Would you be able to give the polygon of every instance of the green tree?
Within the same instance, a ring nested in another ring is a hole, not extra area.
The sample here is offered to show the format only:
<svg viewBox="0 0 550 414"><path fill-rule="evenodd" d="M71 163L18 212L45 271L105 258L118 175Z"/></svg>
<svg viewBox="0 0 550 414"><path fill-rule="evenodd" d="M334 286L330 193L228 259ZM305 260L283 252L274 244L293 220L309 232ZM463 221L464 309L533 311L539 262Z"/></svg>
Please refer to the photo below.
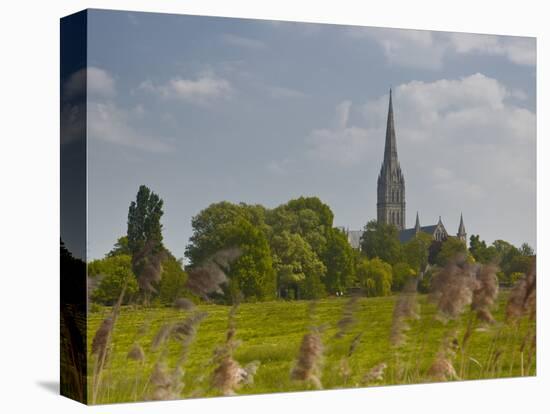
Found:
<svg viewBox="0 0 550 414"><path fill-rule="evenodd" d="M243 220L260 228L264 226L262 209L256 206L248 206L244 204L235 204L225 201L217 203L213 203L201 211L198 215L193 217L191 223L193 231L190 241L185 251L185 256L189 259L191 267L199 265L217 252L229 246L227 238L237 223Z"/></svg>
<svg viewBox="0 0 550 414"><path fill-rule="evenodd" d="M492 262L496 260L498 256L498 252L494 246L487 246L486 242L480 239L480 235L472 235L470 238L470 244L469 251L473 257L477 262L484 263L488 263Z"/></svg>
<svg viewBox="0 0 550 414"><path fill-rule="evenodd" d="M533 256L534 254L534 250L529 244L525 243L523 243L520 247L519 251L522 256Z"/></svg>
<svg viewBox="0 0 550 414"><path fill-rule="evenodd" d="M442 243L441 248L438 254L436 259L436 263L440 266L445 266L449 260L461 254L468 255L468 250L465 242L455 237L450 237Z"/></svg>
<svg viewBox="0 0 550 414"><path fill-rule="evenodd" d="M325 280L325 284L329 292L341 292L346 290L353 282L355 278L355 262L354 251L349 243L345 234L339 229L333 228L328 235L327 246L323 260L327 270Z"/></svg>
<svg viewBox="0 0 550 414"><path fill-rule="evenodd" d="M532 266L533 262L533 257L529 256L518 255L513 257L510 262L508 270L510 274L515 273L520 273L525 274L529 272Z"/></svg>
<svg viewBox="0 0 550 414"><path fill-rule="evenodd" d="M292 233L299 234L311 247L318 257L323 257L327 247L327 240L332 229L333 218L333 214L329 207L323 203L316 197L300 197L269 211L266 215L266 222L272 229L271 236L275 234L281 234L284 230Z"/></svg>
<svg viewBox="0 0 550 414"><path fill-rule="evenodd" d="M161 303L168 304L173 304L175 300L184 296L190 295L185 286L187 281L187 274L183 269L182 262L174 257L171 253L167 252L167 256L162 263L162 276L158 288L158 296Z"/></svg>
<svg viewBox="0 0 550 414"><path fill-rule="evenodd" d="M392 266L392 291L400 291L410 279L414 278L418 274L409 264L404 262L400 262Z"/></svg>
<svg viewBox="0 0 550 414"><path fill-rule="evenodd" d="M402 247L399 238L399 234L398 230L394 225L376 222L378 221L372 219L364 228L364 232L361 241L361 251L366 254L368 258L373 258L377 257L387 263L392 265L401 261L402 255Z"/></svg>
<svg viewBox="0 0 550 414"><path fill-rule="evenodd" d="M500 267L505 274L508 279L510 278L510 274L513 272L512 265L514 258L521 255L520 251L514 246L510 243L503 240L495 240L493 243L493 247L496 249Z"/></svg>
<svg viewBox="0 0 550 414"><path fill-rule="evenodd" d="M128 303L130 299L138 290L138 286L134 275L131 268L131 257L128 255L117 255L119 256L108 257L90 262L88 266L88 274L91 282L98 286L91 292L91 300L94 302L109 305L115 304L124 286L126 286L125 303Z"/></svg>
<svg viewBox="0 0 550 414"><path fill-rule="evenodd" d="M238 247L242 253L231 265L228 275L230 279L230 290L233 300L237 295L242 294L246 300L264 300L276 298L276 276L273 267L271 252L267 239L264 233L245 219L241 218L236 222L234 226L226 229L225 239L227 244L223 247Z"/></svg>
<svg viewBox="0 0 550 414"><path fill-rule="evenodd" d="M273 252L274 266L277 275L277 279L280 296L289 298L300 299L309 299L318 298L324 296L325 290L322 282L326 272L326 268L308 243L298 234L284 230L281 234L276 234L273 238L271 243Z"/></svg>
<svg viewBox="0 0 550 414"><path fill-rule="evenodd" d="M376 257L372 259L368 259L363 257L359 262L356 269L357 277L367 296L386 296L391 294L392 276L392 266Z"/></svg>
<svg viewBox="0 0 550 414"><path fill-rule="evenodd" d="M219 251L230 248L239 248L240 256L226 269L229 280L225 300L230 301L242 294L246 300L261 300L274 298L276 291L276 280L273 268L270 247L266 236L267 228L264 221L265 209L260 206L251 206L243 204L236 204L225 202L211 204L192 219L193 234L184 254L189 258L191 268L202 265Z"/></svg>
<svg viewBox="0 0 550 414"><path fill-rule="evenodd" d="M128 245L128 237L126 236L122 236L117 239L117 241L112 249L107 253L106 257L111 257L119 255L130 255L130 257L132 253Z"/></svg>
<svg viewBox="0 0 550 414"><path fill-rule="evenodd" d="M402 248L403 250L403 259L417 274L424 270L428 263L430 247L433 241L433 237L424 232L419 232L416 236L404 244Z"/></svg>

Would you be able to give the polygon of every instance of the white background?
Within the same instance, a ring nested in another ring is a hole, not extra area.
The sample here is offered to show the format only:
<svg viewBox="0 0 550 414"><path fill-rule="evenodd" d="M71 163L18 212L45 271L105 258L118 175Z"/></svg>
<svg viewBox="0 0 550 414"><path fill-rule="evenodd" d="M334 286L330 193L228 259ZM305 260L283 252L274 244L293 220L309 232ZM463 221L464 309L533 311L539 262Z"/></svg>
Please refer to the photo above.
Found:
<svg viewBox="0 0 550 414"><path fill-rule="evenodd" d="M336 0L329 2L314 1L176 0L126 0L96 1L64 0L32 2L25 0L3 2L0 17L0 97L1 101L0 130L0 253L0 411L7 413L20 412L81 412L87 409L98 413L183 412L281 412L353 410L359 412L385 412L466 413L490 412L509 413L550 412L550 385L547 311L550 304L547 286L543 279L548 259L544 255L548 247L548 221L542 212L548 211L548 150L549 67L549 14L544 1L440 0L362 1ZM476 381L461 383L408 386L168 402L129 404L88 408L57 395L58 373L58 338L59 142L58 101L59 81L59 18L87 7L261 18L426 29L537 36L538 56L538 94L537 107L538 139L538 218L539 290L538 332L539 332L538 378Z"/></svg>

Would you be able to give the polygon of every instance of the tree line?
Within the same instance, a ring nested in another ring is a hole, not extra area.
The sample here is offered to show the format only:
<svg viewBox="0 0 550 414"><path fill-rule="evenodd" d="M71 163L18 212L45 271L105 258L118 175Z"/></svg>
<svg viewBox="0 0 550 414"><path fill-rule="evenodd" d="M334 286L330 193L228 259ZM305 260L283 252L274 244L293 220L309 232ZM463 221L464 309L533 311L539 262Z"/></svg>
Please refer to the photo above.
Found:
<svg viewBox="0 0 550 414"><path fill-rule="evenodd" d="M458 254L465 254L470 261L489 262L500 262L502 272L498 275L502 283L510 283L527 271L533 251L526 243L519 248L499 239L489 246L477 236L471 236L469 250L463 241L450 236L445 242L435 242L429 234L421 233L406 243L402 244L396 227L371 221L365 225L360 249L355 249L349 244L346 233L333 225L334 216L329 206L316 197L301 197L271 209L258 204L232 203L225 201L211 204L192 218L192 235L184 253L188 263L185 267L182 259L177 259L163 244L162 230L163 200L146 186L141 186L134 201L129 205L127 234L119 239L103 259L91 261L88 266L90 297L94 303L113 304L122 288L126 289L128 301L138 298L145 303L156 302L171 304L179 297L196 294L191 288L190 274L194 279L193 284L202 283L195 278L207 277L209 269L215 268L221 275L219 288L208 291L208 298L223 303L231 303L237 296L248 301L261 301L278 299L314 299L347 293L351 290L359 290L368 296L385 296L401 289L410 278L422 276L420 287L427 290L433 270ZM221 252L233 251L230 259L220 263L216 261Z"/></svg>

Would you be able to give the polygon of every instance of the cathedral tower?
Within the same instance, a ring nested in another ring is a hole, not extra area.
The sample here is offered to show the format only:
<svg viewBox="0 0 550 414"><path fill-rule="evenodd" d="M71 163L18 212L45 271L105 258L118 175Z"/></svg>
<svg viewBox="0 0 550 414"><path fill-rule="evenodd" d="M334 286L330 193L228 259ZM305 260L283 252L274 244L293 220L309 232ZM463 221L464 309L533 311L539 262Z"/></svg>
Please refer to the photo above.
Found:
<svg viewBox="0 0 550 414"><path fill-rule="evenodd" d="M403 175L398 161L397 152L392 101L392 93L390 88L388 115L385 144L384 158L378 179L377 204L377 218L378 222L395 225L400 230L406 229L405 200L405 184Z"/></svg>

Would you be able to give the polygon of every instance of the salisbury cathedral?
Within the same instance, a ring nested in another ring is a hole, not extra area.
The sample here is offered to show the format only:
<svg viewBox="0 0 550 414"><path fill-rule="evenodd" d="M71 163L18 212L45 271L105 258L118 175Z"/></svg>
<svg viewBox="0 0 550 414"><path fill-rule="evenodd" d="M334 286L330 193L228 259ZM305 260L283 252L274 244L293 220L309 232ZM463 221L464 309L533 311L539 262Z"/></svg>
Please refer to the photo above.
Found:
<svg viewBox="0 0 550 414"><path fill-rule="evenodd" d="M435 241L443 241L450 237L440 217L437 224L422 226L417 211L415 226L411 228L406 228L406 215L405 180L398 159L392 100L392 93L390 88L388 113L386 131L384 156L377 184L377 221L396 226L399 231L399 238L402 243L407 242L421 232L431 235ZM359 248L363 230L346 230L349 242L355 248ZM461 213L458 229L456 237L466 242L466 232Z"/></svg>

